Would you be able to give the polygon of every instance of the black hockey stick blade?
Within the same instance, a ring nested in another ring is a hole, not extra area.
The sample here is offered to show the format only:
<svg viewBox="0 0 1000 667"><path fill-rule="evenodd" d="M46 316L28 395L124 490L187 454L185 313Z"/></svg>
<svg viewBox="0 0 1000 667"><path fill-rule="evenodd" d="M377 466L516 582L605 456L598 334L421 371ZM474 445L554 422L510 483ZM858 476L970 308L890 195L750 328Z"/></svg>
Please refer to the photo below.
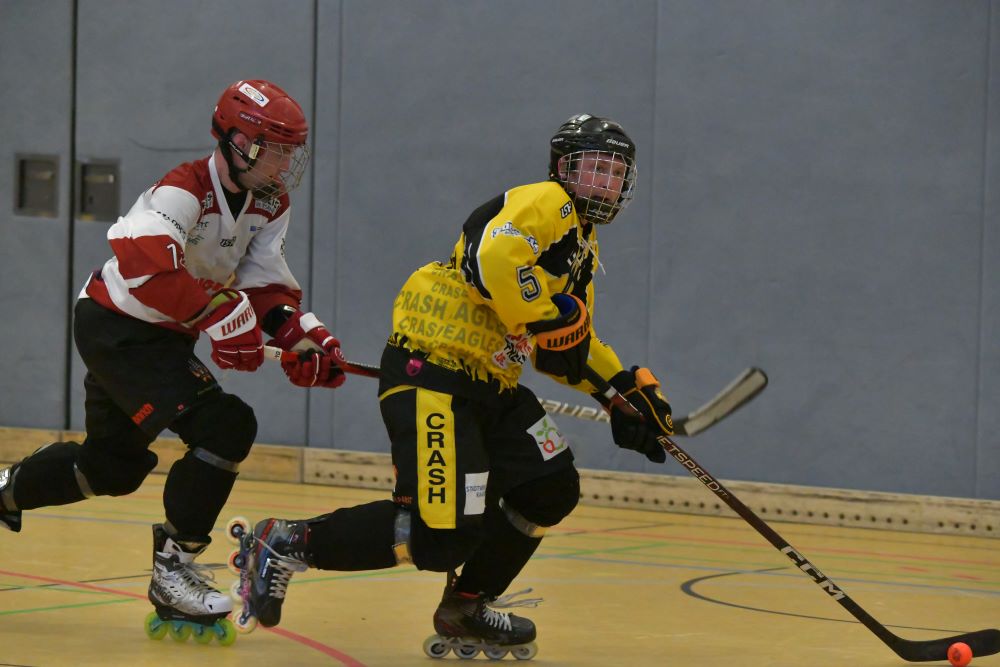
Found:
<svg viewBox="0 0 1000 667"><path fill-rule="evenodd" d="M677 435L693 436L703 431L732 413L757 396L768 385L768 377L762 369L755 367L749 367L711 400L691 413L674 419L674 430Z"/></svg>
<svg viewBox="0 0 1000 667"><path fill-rule="evenodd" d="M978 631L950 637L933 640L919 641L906 640L891 633L889 638L881 638L900 658L912 662L948 661L948 647L957 642L963 642L969 646L974 657L992 655L1000 652L1000 629L986 629Z"/></svg>

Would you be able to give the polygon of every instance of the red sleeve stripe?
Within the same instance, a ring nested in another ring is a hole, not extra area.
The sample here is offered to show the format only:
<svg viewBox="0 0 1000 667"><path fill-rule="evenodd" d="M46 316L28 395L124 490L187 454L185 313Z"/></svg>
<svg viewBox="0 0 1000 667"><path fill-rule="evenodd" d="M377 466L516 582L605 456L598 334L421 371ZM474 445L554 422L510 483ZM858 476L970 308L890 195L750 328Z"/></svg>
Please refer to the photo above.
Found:
<svg viewBox="0 0 1000 667"><path fill-rule="evenodd" d="M169 235L158 235L156 236L143 236L136 238L114 238L109 240L112 249L118 260L119 271L124 279L131 279L153 275L161 272L177 270L184 266L184 247Z"/></svg>
<svg viewBox="0 0 1000 667"><path fill-rule="evenodd" d="M199 313L210 300L210 296L200 289L195 279L184 270L156 274L138 287L129 290L132 296L145 306L152 308L180 322L187 321Z"/></svg>

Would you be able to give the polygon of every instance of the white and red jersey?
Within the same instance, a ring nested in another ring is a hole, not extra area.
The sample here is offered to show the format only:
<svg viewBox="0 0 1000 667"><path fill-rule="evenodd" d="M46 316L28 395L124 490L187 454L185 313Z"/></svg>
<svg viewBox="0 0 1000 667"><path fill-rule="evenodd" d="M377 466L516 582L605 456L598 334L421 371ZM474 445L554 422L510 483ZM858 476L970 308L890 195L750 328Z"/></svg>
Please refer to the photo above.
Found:
<svg viewBox="0 0 1000 667"><path fill-rule="evenodd" d="M126 315L180 331L195 332L180 324L198 315L216 291L226 286L247 292L260 318L272 307L284 303L298 307L302 290L287 266L284 254L284 242L290 219L289 195L274 199L258 200L250 194L235 220L227 203L212 156L178 166L140 196L130 210L108 229L107 237L115 255L91 276L80 295Z"/></svg>

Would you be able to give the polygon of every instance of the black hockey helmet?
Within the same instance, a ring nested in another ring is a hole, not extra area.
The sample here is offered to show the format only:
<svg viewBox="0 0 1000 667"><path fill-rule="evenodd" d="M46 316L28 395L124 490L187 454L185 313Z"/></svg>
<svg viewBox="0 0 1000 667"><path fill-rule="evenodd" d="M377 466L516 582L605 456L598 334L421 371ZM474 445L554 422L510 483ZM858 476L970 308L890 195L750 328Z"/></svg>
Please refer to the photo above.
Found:
<svg viewBox="0 0 1000 667"><path fill-rule="evenodd" d="M561 125L550 141L550 155L549 178L563 185L573 200L578 213L585 221L601 224L609 223L631 199L636 176L635 157L635 145L619 123L612 120L587 114L579 114L571 117ZM620 195L613 201L603 197L585 196L577 192L580 176L579 171L582 159L588 153L592 156L598 153L603 157L599 169L606 167L611 162L624 163L626 169L621 182Z"/></svg>

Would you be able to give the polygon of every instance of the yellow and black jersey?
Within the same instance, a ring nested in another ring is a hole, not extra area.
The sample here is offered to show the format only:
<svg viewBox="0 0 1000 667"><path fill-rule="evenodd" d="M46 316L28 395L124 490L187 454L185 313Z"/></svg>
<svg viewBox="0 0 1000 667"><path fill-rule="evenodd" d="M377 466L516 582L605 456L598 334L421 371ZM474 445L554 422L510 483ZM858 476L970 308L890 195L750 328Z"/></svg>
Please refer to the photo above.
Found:
<svg viewBox="0 0 1000 667"><path fill-rule="evenodd" d="M594 310L593 276L598 266L598 246L594 226L583 227L566 192L556 182L543 182L516 187L482 205L470 214L448 263L434 262L421 267L408 278L394 303L392 344L425 354L432 363L469 373L475 379L497 378L505 388L516 385L522 366L533 353L534 342L525 325L530 322L555 318L559 312L551 300L553 293L571 293L583 300L592 314ZM623 368L613 350L597 338L595 331L590 350L590 365L607 379ZM587 392L594 391L587 382L576 387Z"/></svg>

